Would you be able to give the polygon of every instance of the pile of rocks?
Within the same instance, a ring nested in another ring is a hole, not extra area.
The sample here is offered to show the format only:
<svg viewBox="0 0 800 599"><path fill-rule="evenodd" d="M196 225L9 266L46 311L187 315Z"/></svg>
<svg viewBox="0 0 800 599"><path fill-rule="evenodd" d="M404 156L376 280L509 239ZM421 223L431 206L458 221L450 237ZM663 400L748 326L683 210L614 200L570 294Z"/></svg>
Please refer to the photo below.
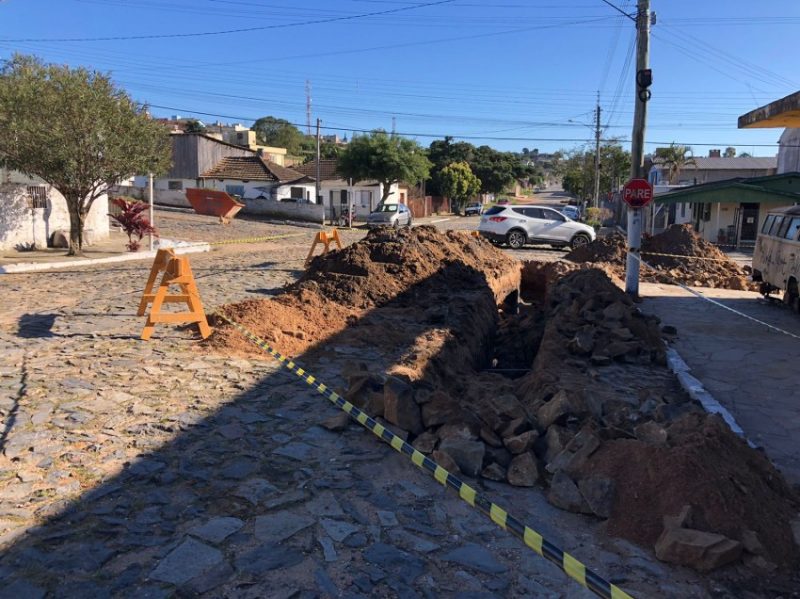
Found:
<svg viewBox="0 0 800 599"><path fill-rule="evenodd" d="M646 236L642 241L642 258L646 263L641 270L641 279L645 281L672 284L678 282L688 285L715 288L725 288L737 290L756 289L747 279L748 271L729 258L715 246L699 237L689 225L673 225L664 232L654 236ZM565 258L578 263L607 264L620 277L624 276L627 243L625 237L617 232L571 251Z"/></svg>

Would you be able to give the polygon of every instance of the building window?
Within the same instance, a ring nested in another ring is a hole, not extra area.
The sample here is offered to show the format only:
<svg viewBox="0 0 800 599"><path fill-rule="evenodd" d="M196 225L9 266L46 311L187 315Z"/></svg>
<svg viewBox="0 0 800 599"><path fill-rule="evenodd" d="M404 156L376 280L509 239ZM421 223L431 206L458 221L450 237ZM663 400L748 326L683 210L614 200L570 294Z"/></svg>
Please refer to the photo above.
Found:
<svg viewBox="0 0 800 599"><path fill-rule="evenodd" d="M40 208L45 209L47 206L47 190L45 186L28 186L27 190L30 200L30 208L35 209Z"/></svg>
<svg viewBox="0 0 800 599"><path fill-rule="evenodd" d="M225 188L226 193L233 196L240 196L240 197L244 195L244 185L233 185L227 184Z"/></svg>
<svg viewBox="0 0 800 599"><path fill-rule="evenodd" d="M183 182L179 180L177 181L168 181L168 190L179 191L183 190Z"/></svg>
<svg viewBox="0 0 800 599"><path fill-rule="evenodd" d="M360 207L363 208L371 209L372 197L372 191L362 191L364 190L356 192L359 196Z"/></svg>
<svg viewBox="0 0 800 599"><path fill-rule="evenodd" d="M686 217L687 205L686 203L682 203L681 206L681 217L684 218Z"/></svg>
<svg viewBox="0 0 800 599"><path fill-rule="evenodd" d="M290 198L298 200L302 200L305 196L303 187L290 187Z"/></svg>

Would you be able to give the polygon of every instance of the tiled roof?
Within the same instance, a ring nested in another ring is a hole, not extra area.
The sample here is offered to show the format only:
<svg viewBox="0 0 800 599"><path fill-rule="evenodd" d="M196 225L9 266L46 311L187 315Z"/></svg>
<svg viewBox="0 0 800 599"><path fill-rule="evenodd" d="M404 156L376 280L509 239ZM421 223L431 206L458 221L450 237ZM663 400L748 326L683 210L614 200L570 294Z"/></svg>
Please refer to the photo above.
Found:
<svg viewBox="0 0 800 599"><path fill-rule="evenodd" d="M336 172L338 161L335 159L324 159L320 161L320 181L333 180L342 179ZM316 178L316 159L302 165L296 165L294 169L313 178Z"/></svg>
<svg viewBox="0 0 800 599"><path fill-rule="evenodd" d="M696 165L688 164L682 167L681 171L694 170L756 170L777 169L777 157L693 157ZM662 158L655 158L653 162L658 166L663 164Z"/></svg>
<svg viewBox="0 0 800 599"><path fill-rule="evenodd" d="M232 179L237 180L254 181L290 182L305 178L304 174L292 169L287 168L266 160L257 156L232 156L224 158L212 168L201 174L201 178Z"/></svg>

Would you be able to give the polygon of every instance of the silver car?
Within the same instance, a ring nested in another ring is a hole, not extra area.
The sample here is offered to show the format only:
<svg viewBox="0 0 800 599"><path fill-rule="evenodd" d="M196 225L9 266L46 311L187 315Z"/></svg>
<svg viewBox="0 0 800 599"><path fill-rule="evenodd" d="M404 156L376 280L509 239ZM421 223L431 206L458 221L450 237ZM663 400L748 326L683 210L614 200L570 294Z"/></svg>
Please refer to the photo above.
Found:
<svg viewBox="0 0 800 599"><path fill-rule="evenodd" d="M594 229L587 225L573 221L554 209L544 206L492 206L481 218L478 230L482 236L496 243L507 243L512 249L518 249L529 243L548 244L557 247L569 246L573 248L587 244L594 240L596 236Z"/></svg>
<svg viewBox="0 0 800 599"><path fill-rule="evenodd" d="M368 215L366 224L370 228L381 226L388 226L396 228L403 226L411 227L412 222L412 218L410 210L405 204L399 203L386 203L378 206L375 211Z"/></svg>

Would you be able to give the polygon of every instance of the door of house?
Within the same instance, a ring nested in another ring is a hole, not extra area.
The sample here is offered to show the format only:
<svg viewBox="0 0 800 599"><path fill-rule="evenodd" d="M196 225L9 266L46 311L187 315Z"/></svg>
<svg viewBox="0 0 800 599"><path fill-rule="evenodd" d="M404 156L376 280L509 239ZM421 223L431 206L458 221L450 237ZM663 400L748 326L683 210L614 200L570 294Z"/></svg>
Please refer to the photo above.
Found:
<svg viewBox="0 0 800 599"><path fill-rule="evenodd" d="M740 242L755 242L758 231L759 207L759 203L741 203L741 226L739 238Z"/></svg>

